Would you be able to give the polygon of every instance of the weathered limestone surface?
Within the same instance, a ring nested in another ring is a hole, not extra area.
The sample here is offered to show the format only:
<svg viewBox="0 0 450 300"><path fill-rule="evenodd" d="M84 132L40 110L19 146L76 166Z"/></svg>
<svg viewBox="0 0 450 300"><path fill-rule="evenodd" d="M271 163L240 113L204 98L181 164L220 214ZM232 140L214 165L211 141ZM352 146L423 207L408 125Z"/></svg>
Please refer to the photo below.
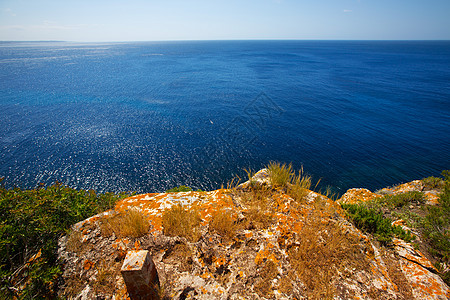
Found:
<svg viewBox="0 0 450 300"><path fill-rule="evenodd" d="M448 287L437 274L438 272L434 266L430 262L420 251L416 250L408 243L399 239L394 239L395 251L399 256L402 270L411 286L413 294L416 299L449 299L450 295L450 291Z"/></svg>
<svg viewBox="0 0 450 300"><path fill-rule="evenodd" d="M89 299L126 299L131 295L120 271L128 253L143 253L138 250L146 250L153 261L159 276L160 288L157 293L166 299L294 299L323 298L330 297L336 299L450 299L450 290L440 278L429 261L409 244L401 240L395 240L395 249L385 249L380 247L346 220L342 211L337 204L320 194L309 191L304 201L298 203L281 191L277 191L272 197L269 211L272 219L270 224L261 226L249 219L251 209L241 197L228 190L221 189L209 192L158 193L138 195L120 201L112 211L95 216L77 224L74 228L79 234L79 242L74 249L67 237L61 238L59 253L65 263L64 284L60 295L68 298ZM162 212L179 203L188 208L197 208L201 217L201 238L193 243L182 237L171 237L163 235ZM146 236L137 239L129 238L103 237L99 226L105 218L131 208L140 210L151 224L150 231ZM237 230L233 238L226 238L211 230L210 222L219 211L229 211L234 217L236 224L248 224ZM351 203L380 196L367 190L355 189L345 194L341 201ZM268 185L267 170L262 170L256 174L252 183L248 182L237 188L245 190L252 184Z"/></svg>

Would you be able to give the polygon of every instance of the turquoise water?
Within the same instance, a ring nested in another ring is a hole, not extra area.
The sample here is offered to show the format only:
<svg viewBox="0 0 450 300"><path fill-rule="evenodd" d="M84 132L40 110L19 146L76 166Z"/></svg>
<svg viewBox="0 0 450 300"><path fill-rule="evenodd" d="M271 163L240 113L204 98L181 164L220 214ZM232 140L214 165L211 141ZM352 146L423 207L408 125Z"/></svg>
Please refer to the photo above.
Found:
<svg viewBox="0 0 450 300"><path fill-rule="evenodd" d="M0 175L6 177L7 184L28 187L59 181L73 187L106 191L124 191L153 192L184 184L203 189L219 188L235 175L244 176L243 168L259 169L271 160L290 162L297 168L302 167L324 186L331 185L340 193L351 187L380 188L397 183L439 174L441 170L450 168L450 42L350 41L211 41L205 42L91 43L0 43Z"/></svg>

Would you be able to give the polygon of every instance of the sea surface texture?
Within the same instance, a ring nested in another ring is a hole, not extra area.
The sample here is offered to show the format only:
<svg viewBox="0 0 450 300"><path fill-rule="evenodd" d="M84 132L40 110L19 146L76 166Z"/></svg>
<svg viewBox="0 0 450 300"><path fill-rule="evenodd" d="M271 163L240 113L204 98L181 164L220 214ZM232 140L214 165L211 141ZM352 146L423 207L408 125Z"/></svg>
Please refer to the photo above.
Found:
<svg viewBox="0 0 450 300"><path fill-rule="evenodd" d="M271 161L292 162L295 168L303 167L316 181L321 179L320 187L332 186L340 193L351 187L375 189L432 175L439 175L441 170L450 168L450 42L402 41L188 41L182 42L167 42L82 44L59 42L26 43L0 42L0 176L4 176L7 185L34 188L40 183L49 184L57 181L76 188L93 189L101 192L114 191L158 192L183 184L202 189L214 189L224 185L236 175L246 179L243 168L257 170Z"/></svg>

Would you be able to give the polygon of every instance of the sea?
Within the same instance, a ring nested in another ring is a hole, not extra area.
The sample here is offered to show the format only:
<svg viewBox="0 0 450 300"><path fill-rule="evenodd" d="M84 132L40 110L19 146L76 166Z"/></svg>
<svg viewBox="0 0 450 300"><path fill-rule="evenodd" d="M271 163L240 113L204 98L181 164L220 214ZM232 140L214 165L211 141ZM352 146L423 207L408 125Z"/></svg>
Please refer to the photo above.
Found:
<svg viewBox="0 0 450 300"><path fill-rule="evenodd" d="M450 41L348 41L250 40L246 41L192 41L101 43L43 42L0 42L0 176L5 177L3 184L8 187L33 188L58 182L74 188L108 192L134 191L138 193L162 192L175 186L186 185L196 189L209 190L225 187L235 178L247 179L246 170L259 170L272 161L292 164L295 169L302 169L312 177L316 191L329 187L340 195L350 188L364 187L373 190L429 176L438 176L443 169L450 169Z"/></svg>

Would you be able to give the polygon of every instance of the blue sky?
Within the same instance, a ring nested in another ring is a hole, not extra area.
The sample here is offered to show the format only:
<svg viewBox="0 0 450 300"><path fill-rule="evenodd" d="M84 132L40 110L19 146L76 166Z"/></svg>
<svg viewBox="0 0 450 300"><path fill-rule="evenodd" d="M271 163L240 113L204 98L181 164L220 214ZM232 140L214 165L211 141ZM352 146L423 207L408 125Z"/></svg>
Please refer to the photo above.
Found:
<svg viewBox="0 0 450 300"><path fill-rule="evenodd" d="M194 40L241 39L414 39L450 39L450 0L268 0L229 0L225 1L207 0L87 0L0 0L0 40L56 40L93 42L108 41Z"/></svg>

